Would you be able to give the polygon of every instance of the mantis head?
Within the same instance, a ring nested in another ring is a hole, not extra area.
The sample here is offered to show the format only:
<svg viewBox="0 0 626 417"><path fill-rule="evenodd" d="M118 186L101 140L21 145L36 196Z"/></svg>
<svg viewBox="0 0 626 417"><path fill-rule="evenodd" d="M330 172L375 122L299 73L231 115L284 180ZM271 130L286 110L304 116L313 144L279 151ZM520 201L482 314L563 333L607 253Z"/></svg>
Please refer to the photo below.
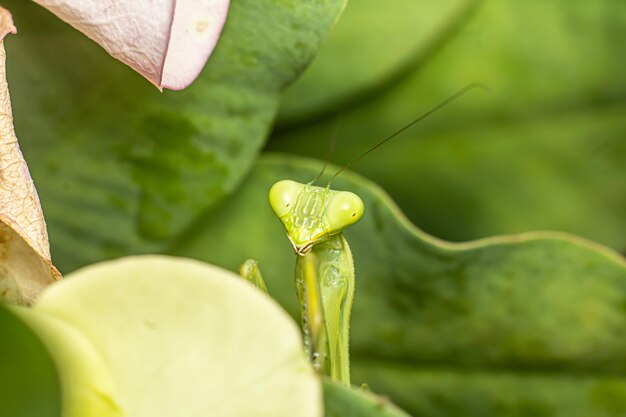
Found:
<svg viewBox="0 0 626 417"><path fill-rule="evenodd" d="M269 201L273 210L285 227L289 239L297 255L305 255L316 245L343 231L347 227L355 223L362 217L364 209L363 201L356 194L345 191L337 191L327 188L304 184L289 180L282 180L273 185L269 193Z"/></svg>

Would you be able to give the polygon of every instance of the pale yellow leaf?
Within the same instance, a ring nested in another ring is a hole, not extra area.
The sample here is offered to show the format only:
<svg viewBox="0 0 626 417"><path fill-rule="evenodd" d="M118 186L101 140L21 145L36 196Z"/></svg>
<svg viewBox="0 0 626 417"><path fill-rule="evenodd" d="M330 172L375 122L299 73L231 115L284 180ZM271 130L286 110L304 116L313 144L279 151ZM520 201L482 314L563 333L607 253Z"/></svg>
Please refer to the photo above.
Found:
<svg viewBox="0 0 626 417"><path fill-rule="evenodd" d="M124 258L92 265L70 274L61 282L47 288L31 309L18 309L32 314L23 316L47 346L60 369L65 407L76 412L62 417L102 417L91 410L108 410L113 417L119 408L125 417L321 417L323 413L320 379L309 363L303 348L301 334L294 320L271 298L229 271L193 260L155 255ZM109 401L93 401L93 392ZM72 337L68 329L75 329L79 334ZM94 378L82 378L89 373Z"/></svg>

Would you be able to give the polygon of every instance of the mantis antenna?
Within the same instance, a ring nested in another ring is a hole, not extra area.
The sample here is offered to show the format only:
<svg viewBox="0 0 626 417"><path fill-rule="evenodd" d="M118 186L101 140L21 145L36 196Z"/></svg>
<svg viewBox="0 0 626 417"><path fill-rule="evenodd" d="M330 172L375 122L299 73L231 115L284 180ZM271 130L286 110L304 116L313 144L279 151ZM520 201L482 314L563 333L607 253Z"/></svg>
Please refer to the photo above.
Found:
<svg viewBox="0 0 626 417"><path fill-rule="evenodd" d="M393 133L364 152L349 162L335 173L328 183L327 187L329 187L336 177L348 168L376 149L419 122L433 114L473 89L479 88L487 92L490 90L485 84L479 83L471 83L466 86L431 109ZM325 162L324 169L326 164Z"/></svg>

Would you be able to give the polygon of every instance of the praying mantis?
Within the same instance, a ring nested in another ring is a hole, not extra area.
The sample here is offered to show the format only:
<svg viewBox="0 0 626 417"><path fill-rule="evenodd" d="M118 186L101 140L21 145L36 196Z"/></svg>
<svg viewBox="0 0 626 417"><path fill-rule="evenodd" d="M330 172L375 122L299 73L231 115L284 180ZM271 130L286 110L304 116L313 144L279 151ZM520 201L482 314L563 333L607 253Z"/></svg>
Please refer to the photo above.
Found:
<svg viewBox="0 0 626 417"><path fill-rule="evenodd" d="M273 185L269 193L269 201L273 210L285 227L289 241L297 255L295 277L296 288L301 307L302 323L305 339L305 348L315 369L330 376L332 380L350 386L349 357L348 349L350 313L354 297L355 279L353 258L348 244L342 232L361 218L364 212L364 202L355 194L348 191L339 191L283 179ZM261 275L254 262L249 260L242 267L241 274L261 289L266 288Z"/></svg>
<svg viewBox="0 0 626 417"><path fill-rule="evenodd" d="M332 380L344 385L350 386L349 347L349 333L350 317L355 291L355 268L350 248L342 231L357 222L364 214L364 204L360 197L350 191L338 191L330 188L333 179L350 166L375 149L470 90L478 87L486 89L483 84L473 83L465 87L444 101L361 154L338 171L326 187L312 185L324 171L313 181L305 184L290 180L280 180L273 185L268 193L270 206L285 228L289 240L296 254L295 284L300 306L305 349L315 369L321 373L329 375ZM240 269L240 275L265 292L267 288L255 260L247 260Z"/></svg>

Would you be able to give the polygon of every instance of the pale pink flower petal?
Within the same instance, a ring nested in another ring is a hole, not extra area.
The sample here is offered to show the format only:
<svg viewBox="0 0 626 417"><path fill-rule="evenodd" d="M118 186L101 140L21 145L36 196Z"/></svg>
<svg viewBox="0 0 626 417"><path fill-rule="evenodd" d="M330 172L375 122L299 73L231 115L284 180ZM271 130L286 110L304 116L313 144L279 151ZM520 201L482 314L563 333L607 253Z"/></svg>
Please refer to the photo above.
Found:
<svg viewBox="0 0 626 417"><path fill-rule="evenodd" d="M33 0L98 43L113 56L137 71L159 88L182 89L188 86L198 76L216 45L225 22L230 0Z"/></svg>

